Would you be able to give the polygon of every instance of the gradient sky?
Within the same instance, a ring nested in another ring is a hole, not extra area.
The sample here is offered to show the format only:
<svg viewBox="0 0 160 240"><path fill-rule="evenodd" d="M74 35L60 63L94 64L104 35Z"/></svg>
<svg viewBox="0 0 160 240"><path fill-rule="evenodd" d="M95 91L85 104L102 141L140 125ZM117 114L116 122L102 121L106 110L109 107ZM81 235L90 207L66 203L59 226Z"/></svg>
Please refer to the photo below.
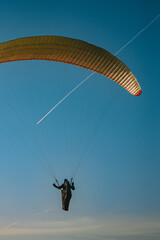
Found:
<svg viewBox="0 0 160 240"><path fill-rule="evenodd" d="M160 41L160 17L117 55L132 71L137 78L142 88L142 95L135 98L117 84L103 76L95 74L82 85L48 116L42 123L37 126L36 122L81 81L91 74L89 70L61 63L42 61L25 61L0 64L0 146L1 151L0 170L0 240L11 240L79 240L88 239L95 240L99 239L104 240L156 240L160 239L160 176L159 172L160 166L160 125L159 69ZM160 0L108 1L90 1L40 1L7 1L1 1L0 14L0 43L22 37L45 35L52 35L69 37L83 40L104 48L114 54L140 31L160 13ZM64 178L70 178L77 168L75 179L76 190L73 194L69 212L62 212L61 207L60 192L52 187L55 174L61 184Z"/></svg>

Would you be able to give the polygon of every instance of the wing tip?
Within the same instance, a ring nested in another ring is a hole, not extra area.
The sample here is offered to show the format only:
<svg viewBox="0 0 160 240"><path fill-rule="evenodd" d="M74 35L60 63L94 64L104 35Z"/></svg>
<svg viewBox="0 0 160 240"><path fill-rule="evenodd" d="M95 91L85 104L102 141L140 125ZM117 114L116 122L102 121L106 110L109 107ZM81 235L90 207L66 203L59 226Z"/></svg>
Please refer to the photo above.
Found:
<svg viewBox="0 0 160 240"><path fill-rule="evenodd" d="M142 90L138 90L140 91L134 95L136 96L140 96L142 92Z"/></svg>

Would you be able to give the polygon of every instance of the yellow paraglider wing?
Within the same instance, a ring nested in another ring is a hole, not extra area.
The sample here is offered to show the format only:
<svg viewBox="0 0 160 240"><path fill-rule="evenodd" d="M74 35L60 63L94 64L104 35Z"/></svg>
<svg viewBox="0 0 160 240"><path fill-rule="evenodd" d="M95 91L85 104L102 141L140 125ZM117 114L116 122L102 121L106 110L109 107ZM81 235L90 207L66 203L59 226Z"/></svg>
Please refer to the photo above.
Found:
<svg viewBox="0 0 160 240"><path fill-rule="evenodd" d="M104 49L100 48L96 46L83 41L64 37L54 36L38 36L36 37L30 37L22 38L6 42L0 44L0 63L23 60L45 60L62 62L70 64L77 65L81 67L86 68L106 76L119 84L132 94L136 96L140 95L142 91L138 82L136 78L125 64L116 57Z"/></svg>

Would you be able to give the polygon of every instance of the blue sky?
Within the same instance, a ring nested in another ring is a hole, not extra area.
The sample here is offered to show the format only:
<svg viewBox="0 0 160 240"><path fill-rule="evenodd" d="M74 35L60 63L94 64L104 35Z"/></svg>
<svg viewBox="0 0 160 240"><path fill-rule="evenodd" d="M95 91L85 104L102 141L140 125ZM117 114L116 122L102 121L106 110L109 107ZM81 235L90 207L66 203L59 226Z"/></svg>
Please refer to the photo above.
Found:
<svg viewBox="0 0 160 240"><path fill-rule="evenodd" d="M142 95L136 98L110 80L96 73L60 105L40 124L36 127L36 122L43 116L70 91L85 78L91 74L89 70L61 63L42 61L25 61L0 64L0 107L1 111L0 126L1 157L0 164L0 239L11 240L74 239L141 240L160 239L160 199L159 184L160 180L159 169L160 114L159 110L160 102L159 92L160 84L159 79L160 29L160 17L155 22L117 55L132 71L137 78L142 88ZM160 1L149 1L80 1L9 1L1 1L0 16L0 43L22 37L45 35L64 36L83 40L104 48L114 54L140 31L160 13ZM70 178L80 161L74 180L76 188L71 201L70 211L66 213L61 210L60 192L52 187L54 173L61 183L65 177Z"/></svg>

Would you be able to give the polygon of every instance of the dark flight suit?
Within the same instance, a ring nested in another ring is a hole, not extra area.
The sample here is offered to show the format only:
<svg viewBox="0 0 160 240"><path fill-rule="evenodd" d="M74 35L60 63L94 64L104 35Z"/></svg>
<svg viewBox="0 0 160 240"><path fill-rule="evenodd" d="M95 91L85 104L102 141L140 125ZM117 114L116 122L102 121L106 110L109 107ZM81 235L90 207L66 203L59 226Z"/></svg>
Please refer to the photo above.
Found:
<svg viewBox="0 0 160 240"><path fill-rule="evenodd" d="M72 196L71 188L73 190L75 190L74 183L74 182L71 183L71 185L67 179L65 179L63 184L60 186L55 185L57 184L53 184L54 187L58 189L63 189L61 190L62 200L62 209L66 211L70 210L69 209L69 203Z"/></svg>

